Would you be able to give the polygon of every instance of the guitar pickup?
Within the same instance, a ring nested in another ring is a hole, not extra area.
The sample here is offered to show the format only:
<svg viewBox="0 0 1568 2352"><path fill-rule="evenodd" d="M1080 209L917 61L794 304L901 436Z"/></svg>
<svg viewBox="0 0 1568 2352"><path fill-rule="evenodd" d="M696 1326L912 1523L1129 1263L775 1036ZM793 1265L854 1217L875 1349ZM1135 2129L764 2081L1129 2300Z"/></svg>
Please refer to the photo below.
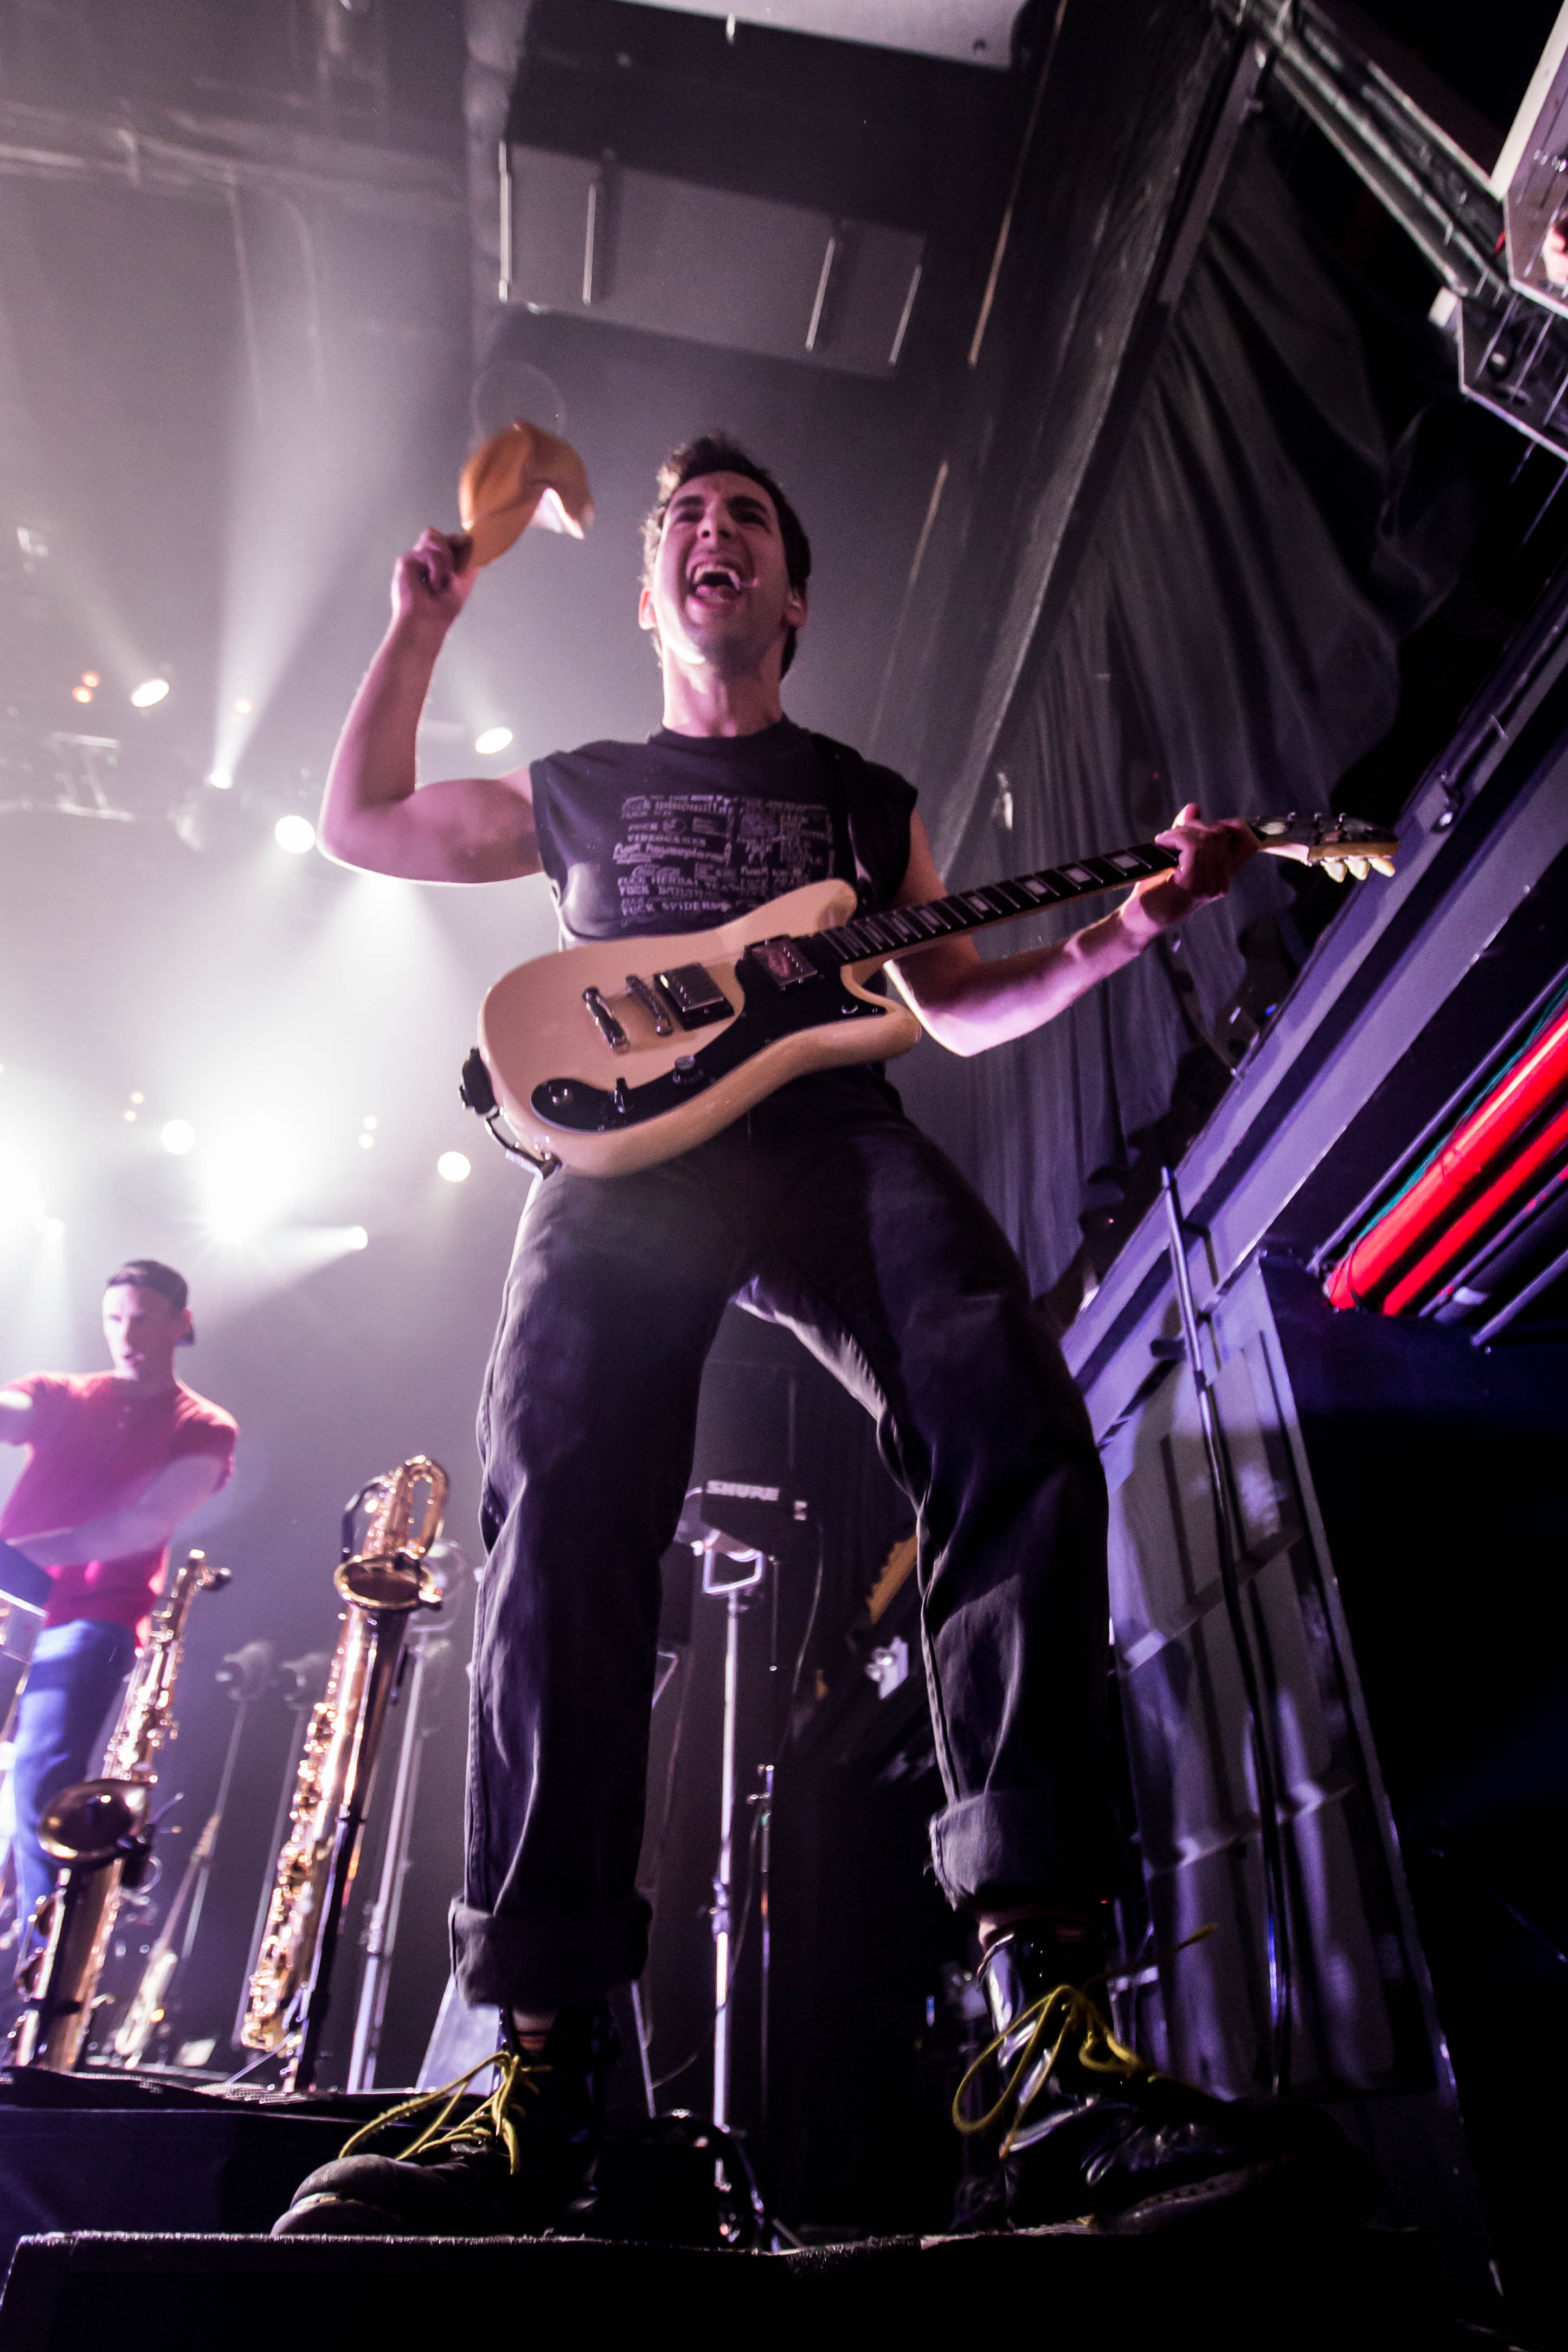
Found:
<svg viewBox="0 0 1568 2352"><path fill-rule="evenodd" d="M700 964L690 964L655 974L658 988L670 1006L683 1029L693 1030L729 1018L732 1011L730 1001L707 970Z"/></svg>
<svg viewBox="0 0 1568 2352"><path fill-rule="evenodd" d="M763 971L774 986L783 991L821 977L816 965L799 942L784 934L753 944L747 951L751 961Z"/></svg>

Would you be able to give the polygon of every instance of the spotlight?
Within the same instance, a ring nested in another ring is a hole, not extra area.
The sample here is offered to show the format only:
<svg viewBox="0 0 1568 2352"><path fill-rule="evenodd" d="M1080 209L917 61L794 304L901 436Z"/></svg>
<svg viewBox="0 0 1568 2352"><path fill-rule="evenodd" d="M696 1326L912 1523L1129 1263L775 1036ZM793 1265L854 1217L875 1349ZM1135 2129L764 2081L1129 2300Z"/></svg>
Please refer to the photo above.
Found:
<svg viewBox="0 0 1568 2352"><path fill-rule="evenodd" d="M513 741L513 731L505 726L497 726L486 730L477 736L474 746L476 752L482 756L489 756L505 750Z"/></svg>
<svg viewBox="0 0 1568 2352"><path fill-rule="evenodd" d="M300 1157L293 1139L279 1129L264 1113L253 1113L229 1132L206 1157L209 1223L221 1239L240 1240L274 1221L297 1187Z"/></svg>
<svg viewBox="0 0 1568 2352"><path fill-rule="evenodd" d="M368 1130L374 1130L378 1128L379 1122L377 1116L373 1114L366 1114L362 1120L362 1127Z"/></svg>
<svg viewBox="0 0 1568 2352"><path fill-rule="evenodd" d="M150 709L162 702L171 691L170 682L166 677L155 677L145 680L132 691L130 699L133 707L139 709Z"/></svg>
<svg viewBox="0 0 1568 2352"><path fill-rule="evenodd" d="M195 1139L195 1132L190 1123L183 1119L176 1118L166 1122L161 1131L161 1140L164 1150L174 1156L184 1156L193 1150Z"/></svg>
<svg viewBox="0 0 1568 2352"><path fill-rule="evenodd" d="M233 789L234 780L231 772L224 769L216 769L206 776L206 782L212 788L222 791L227 791Z"/></svg>
<svg viewBox="0 0 1568 2352"><path fill-rule="evenodd" d="M274 838L279 847L293 855L308 854L315 845L316 836L314 827L307 818L297 814L288 814L279 819L274 829Z"/></svg>
<svg viewBox="0 0 1568 2352"><path fill-rule="evenodd" d="M90 689L96 689L101 681L98 673L89 671L81 674L81 684Z"/></svg>
<svg viewBox="0 0 1568 2352"><path fill-rule="evenodd" d="M128 1095L128 1099L131 1104L138 1108L143 1105L145 1097L143 1093L139 1090L133 1090Z"/></svg>
<svg viewBox="0 0 1568 2352"><path fill-rule="evenodd" d="M363 1130L357 1139L359 1147L363 1150L367 1150L374 1147L374 1138L373 1134Z"/></svg>
<svg viewBox="0 0 1568 2352"><path fill-rule="evenodd" d="M0 1223L25 1222L40 1226L44 1217L42 1192L35 1173L16 1154L0 1148Z"/></svg>
<svg viewBox="0 0 1568 2352"><path fill-rule="evenodd" d="M467 1156L458 1151L448 1151L440 1155L437 1163L437 1171L443 1180L455 1184L466 1181L471 1173L471 1164Z"/></svg>
<svg viewBox="0 0 1568 2352"><path fill-rule="evenodd" d="M79 705L90 704L93 698L92 692L85 684L79 684L71 689L72 697Z"/></svg>
<svg viewBox="0 0 1568 2352"><path fill-rule="evenodd" d="M349 1229L347 1236L350 1247L358 1250L368 1246L369 1236L366 1229L362 1225L357 1225Z"/></svg>
<svg viewBox="0 0 1568 2352"><path fill-rule="evenodd" d="M254 708L252 700L246 697L237 697L233 703L233 709L236 714L243 716L250 715Z"/></svg>
<svg viewBox="0 0 1568 2352"><path fill-rule="evenodd" d="M37 1221L37 1231L46 1238L58 1238L66 1230L64 1221L57 1216L41 1216Z"/></svg>

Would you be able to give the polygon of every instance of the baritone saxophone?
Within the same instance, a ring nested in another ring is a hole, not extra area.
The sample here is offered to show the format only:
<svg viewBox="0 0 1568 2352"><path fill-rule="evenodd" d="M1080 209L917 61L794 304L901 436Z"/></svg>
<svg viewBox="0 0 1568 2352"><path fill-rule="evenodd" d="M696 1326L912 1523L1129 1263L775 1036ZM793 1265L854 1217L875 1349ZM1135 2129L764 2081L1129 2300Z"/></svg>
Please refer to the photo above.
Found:
<svg viewBox="0 0 1568 2352"><path fill-rule="evenodd" d="M385 1714L394 1690L407 1622L415 1608L437 1605L441 1588L425 1556L439 1536L449 1480L438 1463L418 1454L374 1481L353 1499L344 1515L342 1557L332 1581L346 1605L324 1696L312 1711L299 1761L289 1820L239 2028L240 2045L259 2053L287 2052L286 2089L311 2088L342 1913L355 1869ZM362 1508L369 1515L360 1549L353 1549L353 1528ZM426 1493L416 1528L414 1497L422 1486Z"/></svg>
<svg viewBox="0 0 1568 2352"><path fill-rule="evenodd" d="M151 1855L157 1752L177 1736L172 1706L189 1611L196 1591L219 1590L231 1580L228 1569L209 1565L202 1549L193 1548L178 1569L169 1593L153 1616L146 1643L135 1661L98 1778L64 1789L50 1801L39 1820L37 1836L44 1852L61 1865L57 1889L39 1905L28 1947L16 1976L27 2001L13 2034L13 2063L68 2073L79 2058L122 1892L140 1885Z"/></svg>

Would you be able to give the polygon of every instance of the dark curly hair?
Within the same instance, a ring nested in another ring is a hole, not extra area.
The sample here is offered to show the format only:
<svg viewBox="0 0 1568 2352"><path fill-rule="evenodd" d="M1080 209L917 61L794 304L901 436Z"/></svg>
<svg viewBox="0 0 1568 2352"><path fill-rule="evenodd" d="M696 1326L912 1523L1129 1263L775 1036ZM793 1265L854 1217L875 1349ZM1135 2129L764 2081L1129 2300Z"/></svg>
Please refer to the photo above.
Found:
<svg viewBox="0 0 1568 2352"><path fill-rule="evenodd" d="M642 583L647 587L651 582L667 509L677 492L691 478L720 471L736 473L755 481L770 496L776 512L789 583L797 592L805 590L811 572L811 545L797 514L773 474L726 434L706 432L673 449L658 469L658 495L642 525L643 552ZM795 656L798 631L791 627L786 634L780 676L788 671Z"/></svg>

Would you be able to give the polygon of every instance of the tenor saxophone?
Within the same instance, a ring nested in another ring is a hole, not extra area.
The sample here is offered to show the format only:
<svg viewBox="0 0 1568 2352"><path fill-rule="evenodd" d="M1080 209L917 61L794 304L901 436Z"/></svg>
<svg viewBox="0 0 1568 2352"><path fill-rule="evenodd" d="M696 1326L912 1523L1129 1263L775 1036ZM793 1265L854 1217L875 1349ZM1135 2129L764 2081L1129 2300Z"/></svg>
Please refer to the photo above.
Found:
<svg viewBox="0 0 1568 2352"><path fill-rule="evenodd" d="M407 1621L415 1608L437 1604L441 1587L424 1558L438 1536L449 1482L441 1465L420 1454L375 1480L352 1501L344 1516L343 1557L332 1581L347 1605L323 1697L313 1709L299 1760L292 1807L239 2029L241 2046L261 2053L288 2052L284 2087L311 2088L342 1912L354 1872L386 1709L394 1689ZM361 1549L353 1549L353 1530L361 1507L370 1512ZM421 1484L427 1491L417 1533L414 1524L414 1496Z"/></svg>
<svg viewBox="0 0 1568 2352"><path fill-rule="evenodd" d="M221 1589L231 1579L228 1569L208 1565L204 1551L193 1548L178 1569L170 1592L153 1617L147 1640L132 1668L98 1778L67 1788L51 1800L38 1822L38 1843L61 1867L56 1890L40 1905L16 1981L27 2002L13 2032L13 2063L67 2073L78 2063L123 1889L135 1888L146 1872L153 1833L152 1809L158 1751L177 1736L172 1706L190 1607L197 1591Z"/></svg>

